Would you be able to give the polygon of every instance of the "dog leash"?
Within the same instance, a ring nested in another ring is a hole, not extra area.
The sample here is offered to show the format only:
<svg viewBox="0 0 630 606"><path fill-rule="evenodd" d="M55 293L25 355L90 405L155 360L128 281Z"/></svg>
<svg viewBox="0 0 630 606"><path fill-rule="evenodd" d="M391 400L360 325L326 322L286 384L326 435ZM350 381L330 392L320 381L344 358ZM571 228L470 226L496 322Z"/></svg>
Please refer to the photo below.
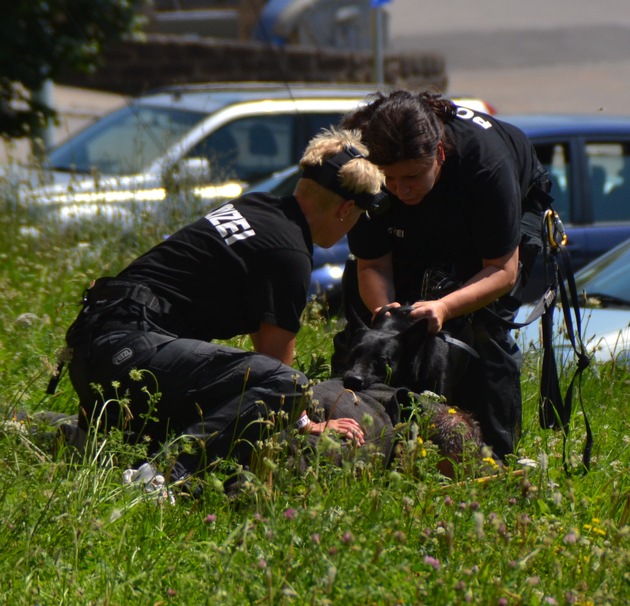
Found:
<svg viewBox="0 0 630 606"><path fill-rule="evenodd" d="M447 343L462 349L475 358L479 359L479 354L475 349L463 341L456 338L447 332L440 331L436 336L442 339ZM374 319L373 325L382 320L387 313L394 314L409 315L414 308L408 304L407 306L385 306L379 310Z"/></svg>
<svg viewBox="0 0 630 606"><path fill-rule="evenodd" d="M582 373L589 365L591 360L585 350L582 340L582 328L578 294L569 252L566 247L567 239L562 223L555 211L549 210L545 213L546 232L547 232L545 257L553 260L550 264L553 273L550 285L534 307L528 318L522 323L511 322L503 318L487 307L482 310L510 329L521 328L540 318L542 326L543 357L539 397L539 423L542 429L561 429L563 433L563 466L568 476L570 473L566 450L573 404L574 387L578 384L579 404L583 414L586 438L582 456L583 473L589 472L593 442L593 435L583 402L581 386ZM562 395L553 344L553 318L557 300L556 291L560 294L561 306L568 338L576 357L577 365L564 396Z"/></svg>
<svg viewBox="0 0 630 606"><path fill-rule="evenodd" d="M450 344L460 348L466 351L470 355L475 358L479 359L480 357L477 351L472 347L466 343L454 337L449 334L444 332L439 332L436 336L440 337L446 342Z"/></svg>

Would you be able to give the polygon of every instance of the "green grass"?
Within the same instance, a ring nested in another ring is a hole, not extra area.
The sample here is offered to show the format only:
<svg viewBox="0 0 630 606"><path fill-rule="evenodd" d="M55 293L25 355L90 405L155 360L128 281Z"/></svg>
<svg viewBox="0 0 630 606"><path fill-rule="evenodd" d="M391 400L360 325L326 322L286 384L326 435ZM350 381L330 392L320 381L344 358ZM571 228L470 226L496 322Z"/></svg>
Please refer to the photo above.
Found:
<svg viewBox="0 0 630 606"><path fill-rule="evenodd" d="M585 428L580 410L575 412L566 450L574 473L566 476L562 466L563 435L538 428L536 393L540 360L527 356L523 375L524 429L518 455L538 460L539 467L525 471L513 461L508 472L485 483L472 479L488 472L472 461L455 481L446 481L435 472L436 452L431 446L413 441L413 428L401 427L401 451L394 466L385 470L378 460L349 460L340 467L329 464L328 452L336 443L326 439L306 470L297 469L277 442L268 442L258 473L248 474L238 497L228 496L223 489L224 470L220 468L206 477L201 499L180 498L173 507L121 482L122 471L136 455L114 435L91 442L84 458L57 444L55 436L12 421L17 412L45 410L74 413L77 402L67 378L63 378L55 396L45 396L46 383L83 289L92 278L114 273L169 231L145 217L141 228L124 234L107 227L65 230L39 220L37 237L27 227L33 222L29 210L15 207L7 195L0 205L0 383L0 517L0 604L509 604L625 604L630 602L630 454L629 375L627 369L604 364L586 370L581 392L595 438L591 472L584 476L578 473ZM315 379L326 378L335 325L313 306L298 339L296 365Z"/></svg>

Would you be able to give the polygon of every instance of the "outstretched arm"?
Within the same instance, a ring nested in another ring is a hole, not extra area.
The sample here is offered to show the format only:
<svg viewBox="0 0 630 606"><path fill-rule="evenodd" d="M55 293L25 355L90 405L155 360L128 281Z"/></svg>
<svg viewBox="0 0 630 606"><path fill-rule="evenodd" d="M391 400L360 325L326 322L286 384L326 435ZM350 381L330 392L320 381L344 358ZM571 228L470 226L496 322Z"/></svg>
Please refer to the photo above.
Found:
<svg viewBox="0 0 630 606"><path fill-rule="evenodd" d="M295 334L271 324L261 323L259 330L250 335L256 351L273 357L288 365L292 365L295 345ZM346 439L355 440L359 446L363 444L365 439L364 433L359 425L354 419L346 418L332 419L326 422L316 423L309 420L300 431L320 436L326 428L337 432ZM306 416L305 411L300 418Z"/></svg>
<svg viewBox="0 0 630 606"><path fill-rule="evenodd" d="M429 331L434 334L440 331L445 321L480 309L494 301L511 290L516 282L518 275L519 250L517 248L505 256L495 259L483 259L483 268L459 289L438 300L432 301L419 301L414 303L411 316L415 318L427 318L429 322Z"/></svg>

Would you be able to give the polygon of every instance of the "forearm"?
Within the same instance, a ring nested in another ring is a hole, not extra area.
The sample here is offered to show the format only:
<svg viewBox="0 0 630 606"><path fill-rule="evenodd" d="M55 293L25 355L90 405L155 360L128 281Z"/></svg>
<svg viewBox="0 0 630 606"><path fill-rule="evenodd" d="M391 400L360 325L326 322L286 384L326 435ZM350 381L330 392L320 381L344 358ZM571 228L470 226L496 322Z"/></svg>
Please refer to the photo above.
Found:
<svg viewBox="0 0 630 606"><path fill-rule="evenodd" d="M514 278L510 272L495 266L486 266L460 288L441 299L447 309L447 316L445 320L474 312L484 307L511 291L514 285Z"/></svg>
<svg viewBox="0 0 630 606"><path fill-rule="evenodd" d="M391 265L391 255L386 256L375 260L358 260L357 268L358 274L359 292L364 303L369 310L373 312L377 309L395 300L395 294L393 284L393 273Z"/></svg>

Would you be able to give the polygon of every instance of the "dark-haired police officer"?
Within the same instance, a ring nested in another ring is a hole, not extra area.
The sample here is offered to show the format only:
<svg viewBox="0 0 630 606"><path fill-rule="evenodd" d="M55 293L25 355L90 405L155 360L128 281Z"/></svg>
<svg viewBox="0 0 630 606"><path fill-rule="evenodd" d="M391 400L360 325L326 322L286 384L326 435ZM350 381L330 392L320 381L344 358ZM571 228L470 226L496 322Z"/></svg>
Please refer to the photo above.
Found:
<svg viewBox="0 0 630 606"><path fill-rule="evenodd" d="M132 262L114 278L100 278L86 291L83 308L65 337L70 350L69 375L80 400L79 426L107 428L121 425L129 440L149 439L153 452L170 437L191 436L204 447L192 454L180 454L171 481L198 472L217 458L232 457L245 464L271 413L284 410L301 431L319 435L326 425L311 422L305 414L307 378L292 367L295 339L310 284L313 243L328 248L344 236L365 211L376 211L384 202L381 172L365 158L367 151L354 131L324 131L311 140L300 162L303 173L292 196L278 198L262 193L247 194L220 207L182 229ZM327 426L361 445L364 437L359 425L352 419L329 420ZM250 334L255 352L244 351L212 341Z"/></svg>

